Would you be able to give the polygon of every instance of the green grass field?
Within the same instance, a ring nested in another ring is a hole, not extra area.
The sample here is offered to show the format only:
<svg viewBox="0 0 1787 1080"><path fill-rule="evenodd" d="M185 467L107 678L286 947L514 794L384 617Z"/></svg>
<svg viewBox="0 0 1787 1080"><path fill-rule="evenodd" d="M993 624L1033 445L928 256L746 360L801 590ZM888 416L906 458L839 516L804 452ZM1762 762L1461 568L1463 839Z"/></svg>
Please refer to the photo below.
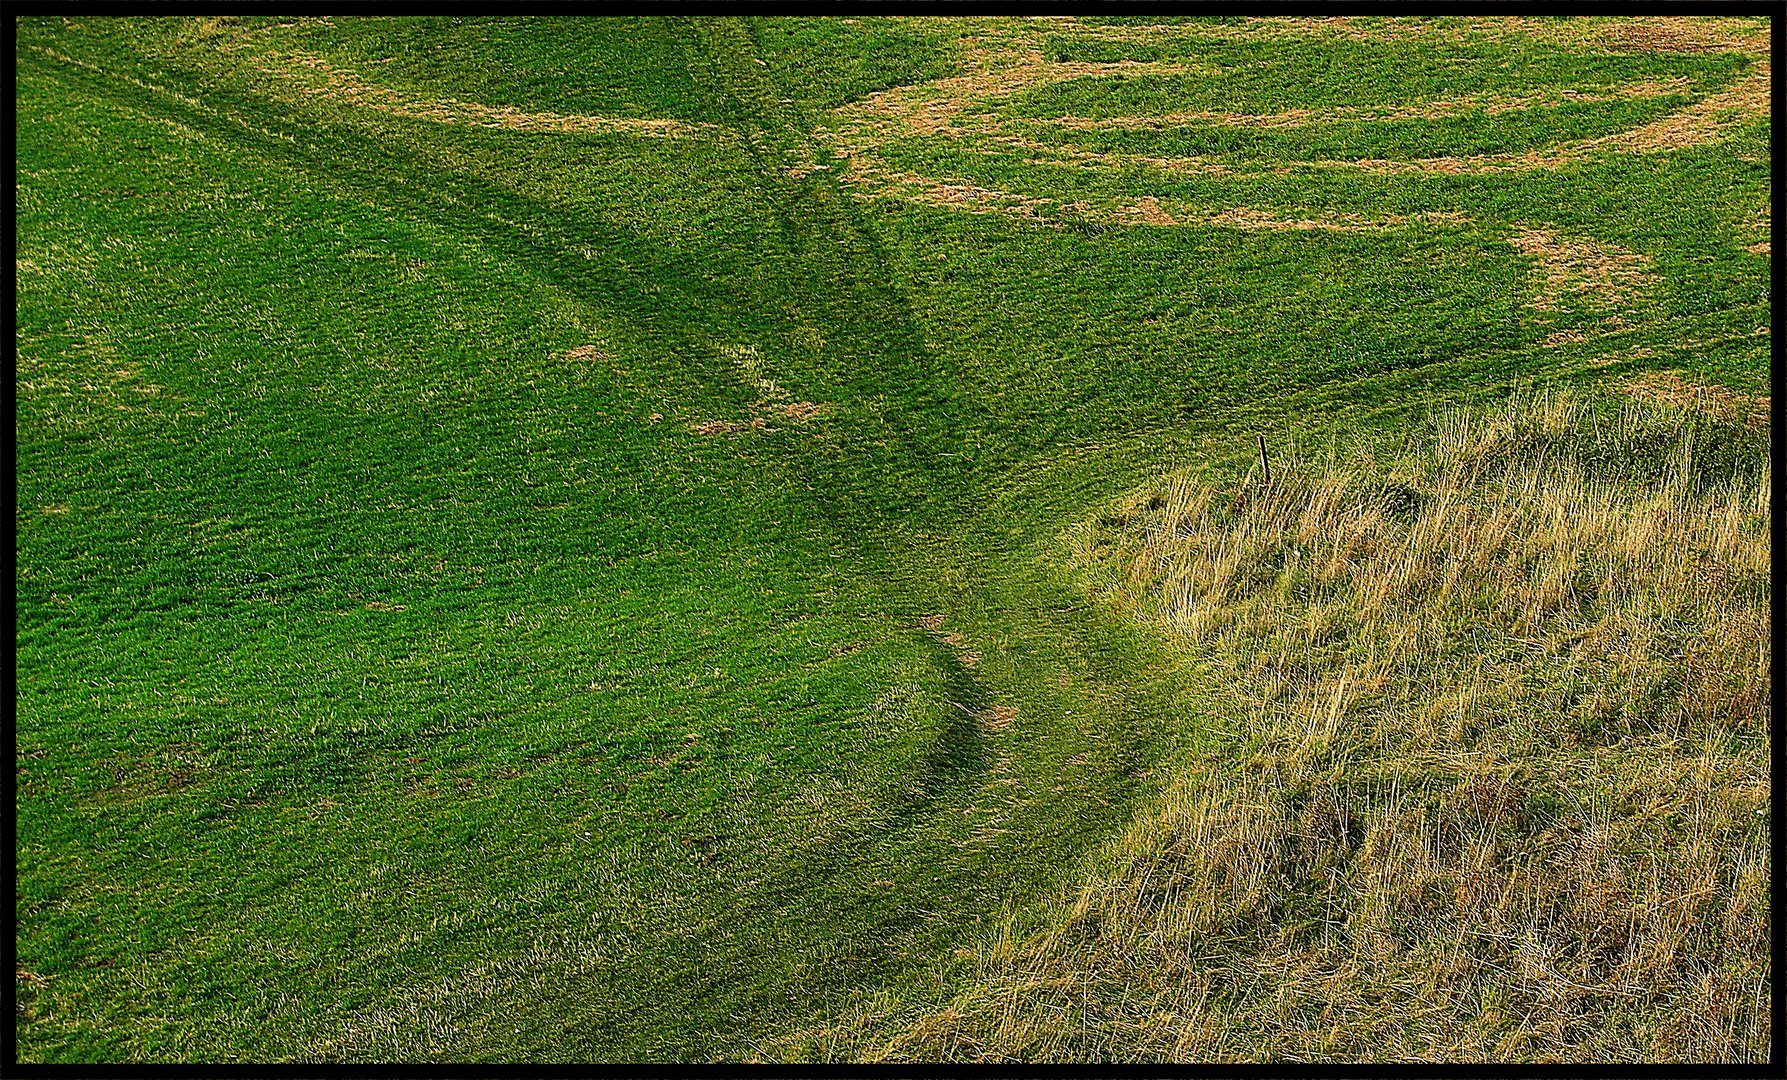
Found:
<svg viewBox="0 0 1787 1080"><path fill-rule="evenodd" d="M1074 541L1117 500L1184 471L1232 484L1255 452L1397 436L1442 409L1556 385L1614 410L1629 396L1768 424L1768 20L140 19L16 18L16 911L18 1051L21 1061L734 1059L767 1056L1174 1056L1171 1040L1143 1039L865 1043L834 1034L864 1010L907 1019L981 979L1001 936L1099 874L1108 846L1170 796L1184 764L1230 748L1246 701L1185 643L1086 585ZM1332 1044L1330 1056L1442 1056L1458 1042ZM1184 1048L1223 1057L1322 1052L1264 1039ZM1619 1057L1561 1033L1543 1052ZM1766 1020L1734 1052L1767 1056Z"/></svg>

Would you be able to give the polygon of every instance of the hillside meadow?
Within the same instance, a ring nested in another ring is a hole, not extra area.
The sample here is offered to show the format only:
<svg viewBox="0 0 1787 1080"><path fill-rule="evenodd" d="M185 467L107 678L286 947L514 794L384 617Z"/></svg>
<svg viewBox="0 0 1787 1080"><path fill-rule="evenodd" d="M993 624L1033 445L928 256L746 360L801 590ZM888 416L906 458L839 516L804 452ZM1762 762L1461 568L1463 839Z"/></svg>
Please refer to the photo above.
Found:
<svg viewBox="0 0 1787 1080"><path fill-rule="evenodd" d="M1154 1060L1768 1060L1770 801L1769 19L101 18L24 15L15 31L15 1034L19 1061Z"/></svg>

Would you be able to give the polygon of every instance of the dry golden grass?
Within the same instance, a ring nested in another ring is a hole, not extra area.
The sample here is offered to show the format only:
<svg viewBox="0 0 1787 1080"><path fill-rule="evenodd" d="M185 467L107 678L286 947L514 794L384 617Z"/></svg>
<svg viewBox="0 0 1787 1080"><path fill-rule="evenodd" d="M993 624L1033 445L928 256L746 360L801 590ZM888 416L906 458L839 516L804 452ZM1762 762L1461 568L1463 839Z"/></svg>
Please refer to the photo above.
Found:
<svg viewBox="0 0 1787 1080"><path fill-rule="evenodd" d="M1011 215L1059 229L1061 224L1044 216L1044 212L1055 200L987 189L965 181L957 182L928 178L908 171L894 172L878 169L862 155L851 158L844 176L853 195L864 199L884 196L975 213Z"/></svg>
<svg viewBox="0 0 1787 1080"><path fill-rule="evenodd" d="M1766 1060L1768 1053L1770 513L1766 433L1677 408L1632 402L1611 418L1580 400L1539 397L1484 415L1449 414L1403 454L1275 462L1269 489L1175 479L1083 527L1074 543L1090 590L1159 624L1203 660L1237 705L1233 749L1178 766L1159 801L1099 855L1082 887L964 954L973 969L946 999L920 1006L886 995L773 1049L783 1055L876 1058L1275 1060Z"/></svg>
<svg viewBox="0 0 1787 1080"><path fill-rule="evenodd" d="M1388 174L1429 173L1480 174L1557 168L1565 164L1597 159L1607 152L1656 153L1687 148L1724 139L1743 121L1769 116L1772 76L1766 53L1756 63L1750 74L1728 89L1712 94L1653 122L1629 130L1582 141L1512 153L1432 157L1409 161L1370 159L1355 161L1326 160L1319 163L1322 167L1359 170Z"/></svg>
<svg viewBox="0 0 1787 1080"><path fill-rule="evenodd" d="M703 436L728 435L743 431L766 430L768 425L761 416L748 421L739 420L715 419L694 424L691 429L696 434Z"/></svg>
<svg viewBox="0 0 1787 1080"><path fill-rule="evenodd" d="M1766 395L1758 396L1741 394L1724 387L1690 382L1675 372L1647 372L1628 381L1620 389L1630 397L1662 402L1695 409L1722 420L1740 420L1755 426L1768 424L1771 413L1771 397Z"/></svg>
<svg viewBox="0 0 1787 1080"><path fill-rule="evenodd" d="M1197 220L1199 224L1253 231L1309 230L1339 232L1380 232L1417 225L1433 227L1462 227L1472 223L1464 214L1445 211L1420 212L1408 217L1393 215L1372 218L1352 213L1325 211L1313 217L1293 218L1245 207L1236 207L1208 214Z"/></svg>
<svg viewBox="0 0 1787 1080"><path fill-rule="evenodd" d="M559 354L561 359L580 361L598 361L614 359L614 355L599 345L593 344L587 344L569 349Z"/></svg>
<svg viewBox="0 0 1787 1080"><path fill-rule="evenodd" d="M1708 96L1688 107L1638 128L1582 143L1581 149L1599 150L1614 149L1632 152L1660 152L1688 147L1721 139L1739 120L1769 116L1771 96L1771 74L1769 61L1761 59L1751 74L1727 90Z"/></svg>
<svg viewBox="0 0 1787 1080"><path fill-rule="evenodd" d="M767 406L768 410L787 420L804 421L824 411L826 405L805 401L798 401L789 403Z"/></svg>

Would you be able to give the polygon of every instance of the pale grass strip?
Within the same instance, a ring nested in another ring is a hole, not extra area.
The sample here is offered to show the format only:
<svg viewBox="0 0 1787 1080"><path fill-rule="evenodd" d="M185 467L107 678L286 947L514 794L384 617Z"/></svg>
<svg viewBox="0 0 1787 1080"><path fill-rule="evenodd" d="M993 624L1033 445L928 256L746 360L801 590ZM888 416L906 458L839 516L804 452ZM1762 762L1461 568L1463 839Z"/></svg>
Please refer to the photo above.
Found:
<svg viewBox="0 0 1787 1080"><path fill-rule="evenodd" d="M254 69L276 78L304 97L321 98L397 116L449 125L478 127L529 133L579 134L623 134L660 138L696 138L722 131L717 125L671 119L530 111L506 105L495 106L452 98L428 97L370 83L361 74L313 54L293 50L254 49L241 34L234 35L235 44L220 44L217 51L241 55Z"/></svg>

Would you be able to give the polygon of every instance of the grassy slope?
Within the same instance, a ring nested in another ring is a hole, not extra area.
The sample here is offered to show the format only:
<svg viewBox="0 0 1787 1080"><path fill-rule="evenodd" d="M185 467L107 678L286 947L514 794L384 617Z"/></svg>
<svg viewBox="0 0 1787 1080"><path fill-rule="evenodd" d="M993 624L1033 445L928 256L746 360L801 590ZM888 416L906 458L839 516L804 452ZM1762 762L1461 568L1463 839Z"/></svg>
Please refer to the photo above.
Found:
<svg viewBox="0 0 1787 1080"><path fill-rule="evenodd" d="M1087 173L915 139L888 143L890 163L1040 195L1219 198L1224 205L1470 213L1467 228L1364 234L1031 225L924 205L852 199L828 174L788 175L825 108L955 70L965 45L949 24L458 22L229 25L31 21L19 24L18 729L20 1048L25 1058L733 1056L955 946L977 921L1047 889L1081 850L1125 821L1155 759L1199 728L1173 658L1077 599L1036 557L1087 508L1167 466L1234 453L1232 433L1297 423L1388 422L1409 405L1536 375L1617 375L1654 363L1752 388L1761 382L1762 258L1742 253L1742 220L1766 199L1765 127L1717 145L1512 176L1358 177L1309 170L1257 181ZM1529 219L1644 251L1663 279L1630 330L1557 349L1520 306L1527 267L1504 236ZM511 132L433 123L297 92L274 53L310 53L412 96L717 125L698 138ZM752 419L761 373L821 414L718 437L692 433L698 421ZM1713 53L1663 65L1723 86L1735 60ZM974 667L916 620L935 613L983 658ZM1617 78L1655 76L1659 60L1601 57ZM971 715L1003 704L1019 719L999 729Z"/></svg>
<svg viewBox="0 0 1787 1080"><path fill-rule="evenodd" d="M1221 747L1167 764L1167 790L1094 859L1078 888L990 930L939 984L874 996L777 1048L783 1054L913 1059L1567 1060L1759 1061L1768 1059L1769 477L1766 431L1680 409L1517 396L1488 415L1447 415L1405 440L1370 439L1312 460L1279 455L1270 486L1186 474L1147 485L1071 531L1069 562L1083 572L1087 592L1154 624L1224 689L1217 710L1231 717Z"/></svg>

